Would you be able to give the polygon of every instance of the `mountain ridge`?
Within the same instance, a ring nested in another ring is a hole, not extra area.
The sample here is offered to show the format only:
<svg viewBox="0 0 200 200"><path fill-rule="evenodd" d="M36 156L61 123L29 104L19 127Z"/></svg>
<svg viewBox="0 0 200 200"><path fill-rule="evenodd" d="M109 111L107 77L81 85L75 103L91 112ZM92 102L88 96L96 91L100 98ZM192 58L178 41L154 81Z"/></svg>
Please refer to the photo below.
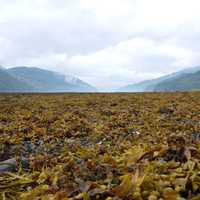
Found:
<svg viewBox="0 0 200 200"><path fill-rule="evenodd" d="M160 86L160 89L157 88L157 85L163 83L162 87L163 91L167 91L166 90L164 87L164 85L165 81L169 81L168 82L176 80L176 79L185 74L187 75L192 73L196 73L196 72L200 71L200 66L196 66L196 67L185 68L185 69L179 71L157 78L149 80L142 81L134 84L130 84L126 86L122 87L118 89L117 90L117 91L122 92L151 92L158 91L156 90L162 91Z"/></svg>
<svg viewBox="0 0 200 200"><path fill-rule="evenodd" d="M156 85L156 86L154 89L155 92L165 91L169 92L184 91L199 91L200 89L200 69L199 71L190 73L184 73L180 75L176 78L172 80L167 80Z"/></svg>
<svg viewBox="0 0 200 200"><path fill-rule="evenodd" d="M58 72L48 70L37 67L18 66L16 67L9 68L7 69L3 68L2 70L0 67L0 73L2 86L2 88L0 84L0 92L7 92L5 91L12 92L92 92L97 90L92 86L85 82L75 77L71 77L75 80L74 82L70 82L70 80L67 80L66 76ZM13 86L15 81L17 83L16 87L12 87L12 84ZM3 74L5 74L5 78L3 78ZM2 85L7 85L7 87L6 87ZM26 86L25 88L23 87Z"/></svg>
<svg viewBox="0 0 200 200"><path fill-rule="evenodd" d="M27 83L22 81L8 73L7 70L1 67L0 70L0 91L3 92L10 92L15 91L13 92L17 91L22 92L22 91L26 92L30 90L31 90L35 89L32 87Z"/></svg>

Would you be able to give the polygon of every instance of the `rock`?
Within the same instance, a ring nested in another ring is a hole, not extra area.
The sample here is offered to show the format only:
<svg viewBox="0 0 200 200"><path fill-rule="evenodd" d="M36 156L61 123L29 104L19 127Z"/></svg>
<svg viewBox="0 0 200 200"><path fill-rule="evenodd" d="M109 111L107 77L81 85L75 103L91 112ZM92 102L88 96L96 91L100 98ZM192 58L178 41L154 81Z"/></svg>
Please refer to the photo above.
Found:
<svg viewBox="0 0 200 200"><path fill-rule="evenodd" d="M174 112L171 108L165 107L161 107L159 110L160 113L163 114L172 114Z"/></svg>
<svg viewBox="0 0 200 200"><path fill-rule="evenodd" d="M0 173L11 172L17 171L16 170L17 166L17 162L15 158L11 158L13 159L10 159L0 162Z"/></svg>
<svg viewBox="0 0 200 200"><path fill-rule="evenodd" d="M200 132L196 133L193 133L191 137L192 137L192 141L194 141L199 142L200 140Z"/></svg>
<svg viewBox="0 0 200 200"><path fill-rule="evenodd" d="M28 159L24 158L21 158L19 162L17 162L16 158L13 158L0 162L0 174L2 173L11 172L15 172L20 164L21 164L22 168L24 169L28 169L29 167L29 163Z"/></svg>

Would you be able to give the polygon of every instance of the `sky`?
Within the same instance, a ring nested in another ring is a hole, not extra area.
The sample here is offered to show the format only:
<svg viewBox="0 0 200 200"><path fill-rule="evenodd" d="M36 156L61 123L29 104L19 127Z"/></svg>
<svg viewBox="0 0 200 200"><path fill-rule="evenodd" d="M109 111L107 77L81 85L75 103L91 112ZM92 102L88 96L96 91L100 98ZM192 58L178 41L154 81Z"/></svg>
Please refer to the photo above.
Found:
<svg viewBox="0 0 200 200"><path fill-rule="evenodd" d="M76 76L102 90L114 89L129 84L158 77L167 74L189 67L200 65L200 0L0 0L0 65L5 67L22 66L35 66L63 73L64 74Z"/></svg>

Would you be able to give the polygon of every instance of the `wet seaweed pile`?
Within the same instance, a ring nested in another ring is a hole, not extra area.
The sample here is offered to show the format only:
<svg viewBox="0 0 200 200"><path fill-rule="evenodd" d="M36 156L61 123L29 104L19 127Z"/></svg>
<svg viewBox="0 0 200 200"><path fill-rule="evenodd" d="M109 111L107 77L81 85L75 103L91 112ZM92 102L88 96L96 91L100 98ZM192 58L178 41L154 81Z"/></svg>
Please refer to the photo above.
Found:
<svg viewBox="0 0 200 200"><path fill-rule="evenodd" d="M189 199L196 200L200 199L200 93L162 93L150 94L144 94L38 94L28 95L24 94L8 95L0 95L0 199L43 200L118 200L122 199L131 200L174 200Z"/></svg>

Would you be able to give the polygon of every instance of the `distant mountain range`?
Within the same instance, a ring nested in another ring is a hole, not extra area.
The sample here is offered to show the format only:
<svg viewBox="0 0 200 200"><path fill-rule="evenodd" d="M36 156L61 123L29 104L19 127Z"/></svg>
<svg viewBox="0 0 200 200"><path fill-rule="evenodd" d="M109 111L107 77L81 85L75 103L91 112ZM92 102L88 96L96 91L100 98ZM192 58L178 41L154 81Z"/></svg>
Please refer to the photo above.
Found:
<svg viewBox="0 0 200 200"><path fill-rule="evenodd" d="M168 92L179 91L183 91L200 90L200 65L196 67L188 68L162 77L150 80L143 81L135 84L128 85L117 90L119 92L160 92L164 91Z"/></svg>
<svg viewBox="0 0 200 200"><path fill-rule="evenodd" d="M71 76L66 76L62 74L56 72L34 67L16 67L8 69L6 69L2 67L0 67L0 92L95 92L96 88L93 87L87 83L75 77Z"/></svg>
<svg viewBox="0 0 200 200"><path fill-rule="evenodd" d="M6 69L0 66L0 92L96 92L97 89L85 82L75 77L58 73L53 71L45 70L40 68L34 67L17 67ZM124 87L120 88L114 92L164 92L183 91L200 90L200 66L188 68L162 77L150 80L143 81L135 84L128 85Z"/></svg>

